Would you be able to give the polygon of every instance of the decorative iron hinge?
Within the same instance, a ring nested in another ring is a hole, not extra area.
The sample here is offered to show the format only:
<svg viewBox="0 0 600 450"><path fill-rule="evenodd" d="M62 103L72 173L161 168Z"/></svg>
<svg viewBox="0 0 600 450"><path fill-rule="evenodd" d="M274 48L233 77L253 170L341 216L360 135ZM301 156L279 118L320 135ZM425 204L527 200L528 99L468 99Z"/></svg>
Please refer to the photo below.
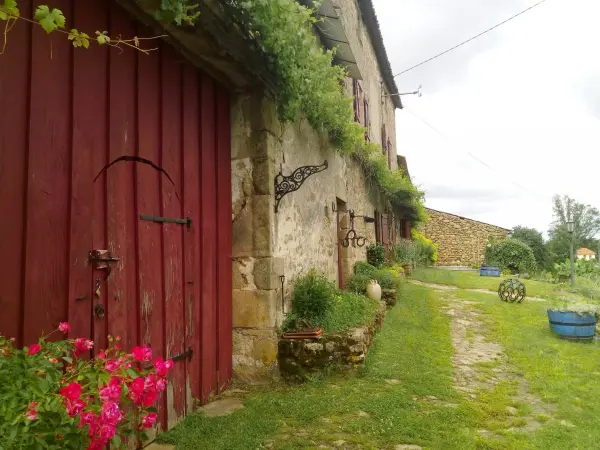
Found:
<svg viewBox="0 0 600 450"><path fill-rule="evenodd" d="M192 219L188 217L189 218L175 218L163 217L148 215L140 215L140 220L150 221L154 222L163 223L172 223L186 225L189 229L192 223Z"/></svg>
<svg viewBox="0 0 600 450"><path fill-rule="evenodd" d="M289 176L284 176L281 170L274 180L275 190L275 213L277 213L279 204L282 198L286 195L299 189L306 179L312 175L325 170L328 168L328 163L326 159L323 164L319 166L302 166L298 168Z"/></svg>

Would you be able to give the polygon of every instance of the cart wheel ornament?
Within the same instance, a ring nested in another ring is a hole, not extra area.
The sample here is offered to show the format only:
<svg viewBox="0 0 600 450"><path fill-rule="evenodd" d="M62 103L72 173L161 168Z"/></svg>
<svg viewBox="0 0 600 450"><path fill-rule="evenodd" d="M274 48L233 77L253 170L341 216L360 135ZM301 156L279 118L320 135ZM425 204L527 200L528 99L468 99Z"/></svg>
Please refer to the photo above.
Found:
<svg viewBox="0 0 600 450"><path fill-rule="evenodd" d="M524 299L526 295L526 289L524 284L520 281L516 279L506 279L500 283L498 290L498 294L501 300L506 302L515 303L513 302L521 303Z"/></svg>

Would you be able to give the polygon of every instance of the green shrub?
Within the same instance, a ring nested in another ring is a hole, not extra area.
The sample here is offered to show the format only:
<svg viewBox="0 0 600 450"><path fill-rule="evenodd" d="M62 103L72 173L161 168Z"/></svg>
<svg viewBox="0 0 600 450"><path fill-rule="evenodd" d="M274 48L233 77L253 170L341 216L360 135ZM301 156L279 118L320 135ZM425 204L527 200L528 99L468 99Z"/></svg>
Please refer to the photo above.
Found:
<svg viewBox="0 0 600 450"><path fill-rule="evenodd" d="M438 254L437 245L417 231L413 230L412 233L413 239L401 239L391 251L390 258L393 262L405 263L409 263L416 267L427 267L433 265L437 260Z"/></svg>
<svg viewBox="0 0 600 450"><path fill-rule="evenodd" d="M379 243L375 244L372 244L367 247L367 260L369 264L377 268L382 267L385 263L385 249L383 245Z"/></svg>
<svg viewBox="0 0 600 450"><path fill-rule="evenodd" d="M292 298L292 311L297 318L306 320L315 326L323 321L325 316L332 306L336 292L336 286L323 275L318 273L315 269L311 269L305 276L298 278L294 284L294 290Z"/></svg>
<svg viewBox="0 0 600 450"><path fill-rule="evenodd" d="M375 280L378 282L382 289L396 289L400 283L402 281L395 271L391 269L377 269L369 274L355 274L349 279L347 287L350 291L361 294L364 294L368 285L371 280Z"/></svg>
<svg viewBox="0 0 600 450"><path fill-rule="evenodd" d="M533 252L529 246L520 240L512 239L508 239L495 243L488 244L485 253L486 264L499 267L502 270L508 269L513 273L532 270L535 266L535 260Z"/></svg>
<svg viewBox="0 0 600 450"><path fill-rule="evenodd" d="M370 299L363 295L345 291L339 291L334 298L333 306L325 316L323 321L318 324L326 332L341 332L356 327L372 323L379 308L379 303Z"/></svg>
<svg viewBox="0 0 600 450"><path fill-rule="evenodd" d="M374 266L368 263L363 261L360 261L355 263L354 269L354 273L358 275L368 275L372 273L378 269Z"/></svg>

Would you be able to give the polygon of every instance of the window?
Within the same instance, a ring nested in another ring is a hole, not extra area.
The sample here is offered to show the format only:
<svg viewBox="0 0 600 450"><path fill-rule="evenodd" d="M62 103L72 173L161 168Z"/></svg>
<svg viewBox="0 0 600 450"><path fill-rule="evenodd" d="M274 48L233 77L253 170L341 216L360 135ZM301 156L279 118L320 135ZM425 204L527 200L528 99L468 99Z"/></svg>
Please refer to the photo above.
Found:
<svg viewBox="0 0 600 450"><path fill-rule="evenodd" d="M369 109L369 105L367 100L365 97L364 102L364 125L366 129L365 134L365 140L370 143L370 126Z"/></svg>
<svg viewBox="0 0 600 450"><path fill-rule="evenodd" d="M353 101L355 120L356 122L361 123L361 108L362 90L358 80L353 78L353 91L354 103Z"/></svg>
<svg viewBox="0 0 600 450"><path fill-rule="evenodd" d="M386 144L388 140L387 137L385 125L384 124L382 128L381 145L382 153L385 155L387 152L387 144Z"/></svg>
<svg viewBox="0 0 600 450"><path fill-rule="evenodd" d="M386 145L388 157L388 166L391 170L393 163L393 159L395 155L393 150L391 141L388 137Z"/></svg>

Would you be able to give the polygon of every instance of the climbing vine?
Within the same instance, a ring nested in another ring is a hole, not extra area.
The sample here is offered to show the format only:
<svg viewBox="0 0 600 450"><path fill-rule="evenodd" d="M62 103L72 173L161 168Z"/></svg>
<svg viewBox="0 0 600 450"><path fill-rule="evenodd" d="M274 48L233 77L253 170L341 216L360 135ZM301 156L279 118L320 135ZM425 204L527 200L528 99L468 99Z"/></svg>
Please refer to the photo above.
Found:
<svg viewBox="0 0 600 450"><path fill-rule="evenodd" d="M257 44L266 57L267 63L276 80L275 94L282 121L292 121L304 115L315 130L328 132L335 147L343 153L354 156L360 163L370 184L381 193L394 213L411 219L414 223L424 220L423 195L410 181L401 170L392 171L388 167L387 158L383 155L379 146L365 141L365 129L355 121L351 98L345 94L343 86L347 76L345 69L333 64L334 51L323 50L313 28L317 20L312 9L301 5L295 0L221 0L228 8L232 18Z"/></svg>
<svg viewBox="0 0 600 450"><path fill-rule="evenodd" d="M113 37L109 36L107 31L96 30L92 36L85 32L74 29L66 30L67 19L61 10L44 5L37 6L32 19L21 16L19 8L16 0L4 0L0 5L0 21L6 21L3 32L4 41L0 50L0 55L4 53L8 40L8 34L14 25L19 19L39 26L48 34L55 32L61 33L66 36L68 40L72 41L73 46L77 48L89 48L92 41L100 45L107 45L112 47L121 49L121 45L133 48L147 54L157 48L145 48L141 46L141 41L161 38L162 36L157 36L142 38L136 36L130 39L124 39L119 36Z"/></svg>

